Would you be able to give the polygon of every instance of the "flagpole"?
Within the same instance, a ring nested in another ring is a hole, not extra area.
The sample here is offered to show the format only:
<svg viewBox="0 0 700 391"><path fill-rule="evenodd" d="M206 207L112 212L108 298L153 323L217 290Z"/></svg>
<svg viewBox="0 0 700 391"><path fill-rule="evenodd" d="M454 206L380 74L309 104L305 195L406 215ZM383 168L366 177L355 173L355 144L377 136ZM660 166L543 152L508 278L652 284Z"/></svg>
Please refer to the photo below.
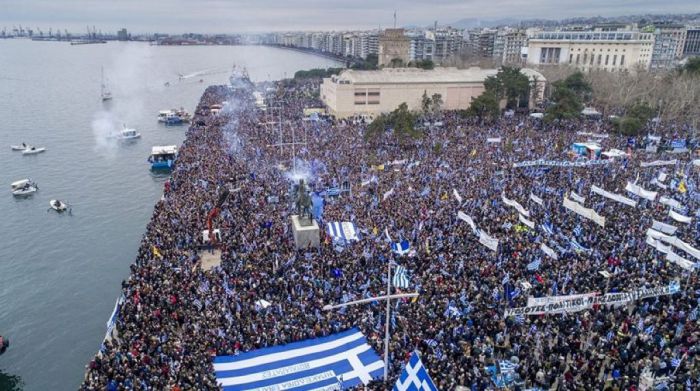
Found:
<svg viewBox="0 0 700 391"><path fill-rule="evenodd" d="M386 307L385 330L384 353L384 381L387 382L388 380L388 364L389 342L389 338L390 330L389 326L390 312L390 306L391 284L391 262L387 262L387 292Z"/></svg>

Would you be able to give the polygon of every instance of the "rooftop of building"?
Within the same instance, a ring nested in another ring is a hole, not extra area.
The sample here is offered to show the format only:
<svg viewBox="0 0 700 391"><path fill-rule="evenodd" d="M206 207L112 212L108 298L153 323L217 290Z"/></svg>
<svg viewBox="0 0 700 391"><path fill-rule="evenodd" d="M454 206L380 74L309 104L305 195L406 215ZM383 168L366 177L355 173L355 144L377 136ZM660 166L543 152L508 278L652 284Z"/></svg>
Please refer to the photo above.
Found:
<svg viewBox="0 0 700 391"><path fill-rule="evenodd" d="M485 69L474 67L464 69L460 69L453 67L437 67L431 70L426 70L418 68L386 68L379 70L345 70L331 79L338 81L342 84L390 84L413 83L449 83L472 82L483 82L487 77L497 75L498 69ZM531 69L524 68L520 71L529 78L535 78L538 80L545 80L544 76L540 73Z"/></svg>

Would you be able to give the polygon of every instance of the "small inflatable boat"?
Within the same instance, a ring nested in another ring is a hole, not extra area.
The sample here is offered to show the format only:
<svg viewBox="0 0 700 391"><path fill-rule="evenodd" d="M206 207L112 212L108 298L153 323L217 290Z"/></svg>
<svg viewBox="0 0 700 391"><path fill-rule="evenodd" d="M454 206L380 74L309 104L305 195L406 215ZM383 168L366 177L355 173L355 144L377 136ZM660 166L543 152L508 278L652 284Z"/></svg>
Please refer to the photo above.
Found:
<svg viewBox="0 0 700 391"><path fill-rule="evenodd" d="M16 151L23 151L30 147L28 144L24 143L23 143L19 145L11 145L11 150Z"/></svg>
<svg viewBox="0 0 700 391"><path fill-rule="evenodd" d="M69 205L66 203L62 201L58 200L50 200L49 204L51 208L52 209L60 213L69 210Z"/></svg>
<svg viewBox="0 0 700 391"><path fill-rule="evenodd" d="M28 147L22 151L22 154L25 155L29 155L38 154L46 151L46 148L42 147L37 148L32 146L33 147Z"/></svg>

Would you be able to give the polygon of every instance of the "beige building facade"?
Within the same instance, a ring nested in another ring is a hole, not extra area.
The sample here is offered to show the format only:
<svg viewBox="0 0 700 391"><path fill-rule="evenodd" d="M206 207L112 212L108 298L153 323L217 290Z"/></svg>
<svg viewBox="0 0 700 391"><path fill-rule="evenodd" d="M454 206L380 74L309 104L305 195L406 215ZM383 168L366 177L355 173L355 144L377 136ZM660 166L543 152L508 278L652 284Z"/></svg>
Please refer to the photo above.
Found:
<svg viewBox="0 0 700 391"><path fill-rule="evenodd" d="M426 70L415 68L386 68L381 70L371 71L346 70L338 75L324 79L320 91L321 98L326 105L328 113L340 119L355 117L374 118L380 114L392 111L405 102L411 111L421 111L423 93L432 96L439 93L443 101L442 108L446 110L468 109L472 100L484 92L484 82L486 78L497 74L497 69L482 69L474 67L468 69L446 68L436 68L432 70ZM539 73L529 69L520 70L532 80L534 78L539 85L533 90L538 94L533 100L542 99L546 79Z"/></svg>
<svg viewBox="0 0 700 391"><path fill-rule="evenodd" d="M637 31L626 30L620 31L545 31L536 33L528 40L527 64L535 66L562 65L571 65L583 71L597 70L616 71L633 71L638 68L649 69L651 62L654 45L654 38L653 34Z"/></svg>
<svg viewBox="0 0 700 391"><path fill-rule="evenodd" d="M390 65L393 59L399 59L406 65L409 61L409 56L411 43L409 37L406 36L403 28L396 28L394 29L387 29L379 36L378 45L378 64L380 67Z"/></svg>

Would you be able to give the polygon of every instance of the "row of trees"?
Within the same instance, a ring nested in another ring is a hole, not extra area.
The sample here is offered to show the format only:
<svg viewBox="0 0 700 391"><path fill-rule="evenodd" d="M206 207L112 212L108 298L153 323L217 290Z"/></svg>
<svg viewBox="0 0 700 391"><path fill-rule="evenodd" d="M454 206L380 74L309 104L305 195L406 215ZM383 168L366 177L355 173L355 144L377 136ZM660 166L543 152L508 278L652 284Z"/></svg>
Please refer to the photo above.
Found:
<svg viewBox="0 0 700 391"><path fill-rule="evenodd" d="M602 70L593 71L581 75L581 79L588 83L592 89L582 102L597 108L605 116L614 115L620 117L614 121L621 132L632 135L642 130L650 118L658 117L662 122L676 121L690 124L697 128L700 120L700 58L692 58L681 68L664 72L650 72L640 68L629 72L610 72ZM578 73L574 68L561 66L541 69L551 86L551 99L556 101L556 85L559 80L564 80Z"/></svg>

